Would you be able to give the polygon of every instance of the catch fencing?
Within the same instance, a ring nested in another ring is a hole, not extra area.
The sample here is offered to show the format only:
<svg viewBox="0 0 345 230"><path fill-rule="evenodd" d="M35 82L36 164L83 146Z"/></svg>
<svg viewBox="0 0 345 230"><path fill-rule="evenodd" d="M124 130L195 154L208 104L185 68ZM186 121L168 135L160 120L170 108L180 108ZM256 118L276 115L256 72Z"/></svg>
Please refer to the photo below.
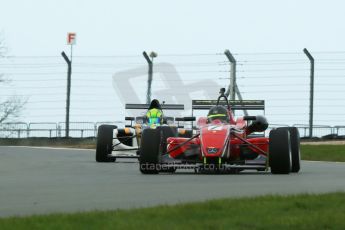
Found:
<svg viewBox="0 0 345 230"><path fill-rule="evenodd" d="M53 123L33 123L14 122L10 123L0 123L0 138L29 138L34 137L57 138L65 137L65 122ZM113 122L70 122L70 137L77 138L81 138L96 137L98 128L102 124L107 124L116 125L119 127L124 127L125 123L122 121L117 121ZM317 125L313 126L313 136L319 138L324 137L333 138L345 136L345 126L336 126ZM278 127L297 127L299 131L301 138L307 138L309 135L309 125L303 124L296 124L291 126L283 124L270 124L266 134L271 130Z"/></svg>
<svg viewBox="0 0 345 230"><path fill-rule="evenodd" d="M146 62L142 54L100 56L96 55L76 56L73 62L73 81L71 93L69 120L83 122L71 124L71 136L84 137L96 135L97 130L93 121L119 120L126 115L125 102L144 103L150 94L151 99L156 98L167 102L186 105L183 115L189 115L192 100L201 99L217 99L219 88L226 87L231 99L247 100L252 99L265 100L265 114L270 123L302 124L298 127L303 138L311 131L309 125L313 126L313 136L344 135L345 97L345 67L345 51L310 52L316 63L315 68L311 68L311 61L301 49L291 52L264 52L232 53L232 59L229 51L224 49L213 52L205 53L160 53L151 64ZM25 113L17 114L16 119L34 122L54 122L43 124L6 124L2 126L1 136L29 137L37 136L56 137L63 137L66 132L63 123L54 124L58 121L66 121L66 64L61 54L55 56L9 56L1 59L1 75L10 76L9 82L1 81L0 97L4 102L16 92L16 97L25 101ZM326 124L331 126L315 126L315 124ZM149 77L147 68L152 70ZM147 79L152 79L147 85Z"/></svg>

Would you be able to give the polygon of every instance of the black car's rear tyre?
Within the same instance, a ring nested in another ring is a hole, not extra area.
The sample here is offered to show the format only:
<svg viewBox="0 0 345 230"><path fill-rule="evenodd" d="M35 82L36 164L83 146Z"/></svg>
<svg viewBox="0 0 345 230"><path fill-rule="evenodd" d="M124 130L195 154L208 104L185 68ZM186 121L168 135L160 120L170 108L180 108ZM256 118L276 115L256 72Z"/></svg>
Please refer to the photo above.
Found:
<svg viewBox="0 0 345 230"><path fill-rule="evenodd" d="M290 173L292 164L291 159L291 150L290 135L288 130L284 129L275 129L270 132L269 137L269 163L271 170L272 174L286 174Z"/></svg>
<svg viewBox="0 0 345 230"><path fill-rule="evenodd" d="M163 138L174 137L178 136L177 135L177 127L171 126L159 126L155 129L161 130L163 135Z"/></svg>
<svg viewBox="0 0 345 230"><path fill-rule="evenodd" d="M277 129L284 129L288 130L290 134L291 150L291 155L292 167L291 172L292 172L296 173L300 171L300 162L301 158L300 151L300 135L298 129L295 127L283 127Z"/></svg>
<svg viewBox="0 0 345 230"><path fill-rule="evenodd" d="M172 137L176 137L177 135L177 129L176 127L166 126L159 126L156 128L161 134L161 143L160 143L162 147L162 153L165 153L167 150L167 138Z"/></svg>
<svg viewBox="0 0 345 230"><path fill-rule="evenodd" d="M140 151L139 162L140 171L144 174L157 174L159 171L159 160L161 137L161 131L157 129L144 129L142 134L141 141Z"/></svg>
<svg viewBox="0 0 345 230"><path fill-rule="evenodd" d="M108 157L108 154L111 154L112 150L113 143L113 130L117 128L117 126L111 125L100 125L98 129L97 141L96 148L96 161L99 162L113 162L117 159L114 157Z"/></svg>

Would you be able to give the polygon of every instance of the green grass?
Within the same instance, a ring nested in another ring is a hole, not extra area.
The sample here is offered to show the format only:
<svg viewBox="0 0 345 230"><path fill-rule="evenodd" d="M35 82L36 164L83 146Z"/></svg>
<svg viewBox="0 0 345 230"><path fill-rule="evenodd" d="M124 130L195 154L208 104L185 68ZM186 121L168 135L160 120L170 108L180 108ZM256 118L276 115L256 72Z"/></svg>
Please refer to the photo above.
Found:
<svg viewBox="0 0 345 230"><path fill-rule="evenodd" d="M345 162L345 145L301 145L301 156L303 160L326 161L336 161Z"/></svg>
<svg viewBox="0 0 345 230"><path fill-rule="evenodd" d="M162 206L124 211L125 210L101 212L102 211L71 214L59 214L40 216L26 217L22 218L16 217L0 219L0 229L4 230L11 229L62 229L66 230L71 229L166 229L261 229L265 230L304 229L308 230L313 229L345 229L345 193L332 193L321 195L301 195L282 197L284 196L266 196L253 198L227 199L215 200L199 203L182 204L173 206Z"/></svg>

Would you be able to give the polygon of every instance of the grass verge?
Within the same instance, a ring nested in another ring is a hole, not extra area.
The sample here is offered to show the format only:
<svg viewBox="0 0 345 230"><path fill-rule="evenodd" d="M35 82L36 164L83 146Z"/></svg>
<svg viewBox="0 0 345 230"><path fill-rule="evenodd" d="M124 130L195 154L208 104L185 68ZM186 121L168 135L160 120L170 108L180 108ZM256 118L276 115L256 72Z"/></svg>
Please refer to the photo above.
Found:
<svg viewBox="0 0 345 230"><path fill-rule="evenodd" d="M101 211L70 214L57 214L41 216L23 217L22 218L16 217L0 219L0 229L4 230L19 229L62 229L66 230L71 229L170 229L262 229L266 230L301 229L345 229L345 193L331 193L320 195L272 196L266 196L253 198L225 199L215 200L199 203L182 204L171 206L161 206L149 208L131 210L105 211Z"/></svg>
<svg viewBox="0 0 345 230"><path fill-rule="evenodd" d="M301 145L301 156L303 160L324 161L334 161L345 162L345 145Z"/></svg>

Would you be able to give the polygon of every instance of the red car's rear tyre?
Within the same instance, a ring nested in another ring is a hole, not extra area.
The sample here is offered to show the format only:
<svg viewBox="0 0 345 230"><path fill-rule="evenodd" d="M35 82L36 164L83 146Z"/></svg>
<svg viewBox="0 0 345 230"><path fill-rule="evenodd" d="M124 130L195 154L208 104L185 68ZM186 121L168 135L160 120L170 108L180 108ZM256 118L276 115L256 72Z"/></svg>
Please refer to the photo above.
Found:
<svg viewBox="0 0 345 230"><path fill-rule="evenodd" d="M272 174L286 174L290 173L292 164L291 159L291 150L290 135L288 130L284 129L275 129L270 132L269 137L269 163L271 170Z"/></svg>
<svg viewBox="0 0 345 230"><path fill-rule="evenodd" d="M301 160L300 151L300 137L298 129L295 127L282 127L277 129L284 129L288 130L290 134L291 150L291 155L292 167L291 172L292 172L296 173L300 171L300 158Z"/></svg>

